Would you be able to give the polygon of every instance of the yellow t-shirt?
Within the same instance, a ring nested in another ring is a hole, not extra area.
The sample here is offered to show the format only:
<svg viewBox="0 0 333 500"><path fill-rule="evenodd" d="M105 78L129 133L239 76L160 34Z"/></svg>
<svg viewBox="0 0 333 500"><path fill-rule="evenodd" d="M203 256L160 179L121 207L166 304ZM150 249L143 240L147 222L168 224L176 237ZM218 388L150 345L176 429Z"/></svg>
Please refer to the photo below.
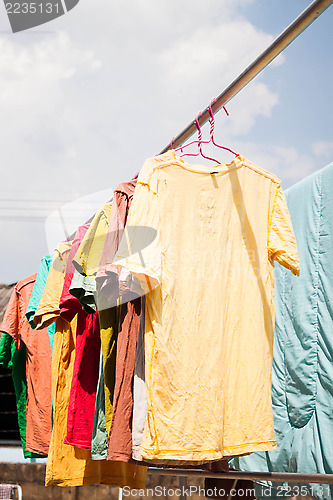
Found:
<svg viewBox="0 0 333 500"><path fill-rule="evenodd" d="M55 253L45 288L34 319L38 328L43 328L51 322L56 320L56 325L53 350L52 375L53 399L53 429L47 462L45 482L46 486L55 484L59 486L78 486L86 484L107 484L122 487L126 485L135 488L144 488L146 472L146 467L120 462L109 462L105 460L96 461L92 460L90 451L64 444L64 440L67 430L67 418L68 406L75 354L76 324L76 317L69 323L59 316L59 303L63 287L68 256L71 245L67 243L61 243Z"/></svg>
<svg viewBox="0 0 333 500"><path fill-rule="evenodd" d="M140 172L124 235L119 247L114 263L127 269L139 278L146 293L146 313L145 340L148 416L140 450L144 459L196 463L276 448L271 403L271 375L274 323L274 259L297 275L299 271L298 251L289 214L279 179L241 156L236 157L231 164L209 167L188 164L170 152L147 160Z"/></svg>
<svg viewBox="0 0 333 500"><path fill-rule="evenodd" d="M73 263L76 269L82 274L89 277L95 276L97 272L107 234L111 208L112 204L111 202L107 202L103 206L96 214L90 225L90 226L83 239L73 259Z"/></svg>
<svg viewBox="0 0 333 500"><path fill-rule="evenodd" d="M103 358L103 366L105 386L105 407L106 427L109 434L111 425L113 410L113 395L115 379L116 347L116 342L119 318L119 312L116 307L112 308L108 306L107 301L97 290L95 296L97 303L100 325L100 333ZM103 206L96 214L73 259L73 263L76 269L82 274L89 277L93 280L97 272L108 230L112 203L107 201Z"/></svg>

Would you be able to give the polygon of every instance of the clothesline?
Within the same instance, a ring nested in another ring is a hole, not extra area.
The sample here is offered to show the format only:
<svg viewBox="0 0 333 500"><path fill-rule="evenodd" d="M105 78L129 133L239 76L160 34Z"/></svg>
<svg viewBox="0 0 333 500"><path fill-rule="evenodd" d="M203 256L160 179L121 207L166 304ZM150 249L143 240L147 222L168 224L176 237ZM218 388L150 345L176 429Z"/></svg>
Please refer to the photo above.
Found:
<svg viewBox="0 0 333 500"><path fill-rule="evenodd" d="M333 0L315 0L278 36L268 48L225 89L212 103L212 110L215 114L236 95L241 90L251 81L290 44L316 19L333 3ZM196 123L194 119L185 129L172 140L172 144L174 149L181 145L197 131ZM204 125L210 118L209 105L198 118L200 126ZM162 154L170 149L170 143L159 153Z"/></svg>

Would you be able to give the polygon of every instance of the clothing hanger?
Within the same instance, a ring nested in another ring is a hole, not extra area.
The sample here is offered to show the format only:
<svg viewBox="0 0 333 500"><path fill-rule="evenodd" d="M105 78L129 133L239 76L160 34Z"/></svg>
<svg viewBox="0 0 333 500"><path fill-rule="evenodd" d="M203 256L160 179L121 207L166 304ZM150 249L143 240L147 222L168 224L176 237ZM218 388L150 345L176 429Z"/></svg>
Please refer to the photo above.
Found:
<svg viewBox="0 0 333 500"><path fill-rule="evenodd" d="M239 153L237 153L232 150L231 149L221 145L217 144L214 139L214 135L215 123L214 114L212 109L212 105L216 100L216 98L213 98L210 103L208 109L211 117L209 121L211 125L210 134L211 142L217 147L226 150L230 152L236 156L239 156ZM230 115L224 105L223 108L226 113L228 117Z"/></svg>
<svg viewBox="0 0 333 500"><path fill-rule="evenodd" d="M190 143L183 145L173 151L180 151L183 153L183 149L193 144L198 144L198 153L186 153L180 155L180 157L187 156L198 156L200 155L204 158L213 161L218 164L221 163L214 158L209 157L205 155L202 150L202 144L207 144L211 143L215 146L219 148L224 149L230 152L236 156L240 155L229 148L224 146L220 145L215 142L214 135L215 123L214 114L212 110L212 103L217 99L213 98L211 101L208 109L211 117L209 120L210 126L210 139L206 141L202 140L202 131L199 122L199 118L202 114L202 112L199 112L195 120L195 124L197 128L198 132L198 140L192 141ZM171 149L173 149L173 138L170 142ZM227 109L223 106L224 111L226 112L227 116L229 116Z"/></svg>
<svg viewBox="0 0 333 500"><path fill-rule="evenodd" d="M201 128L199 122L199 118L202 114L203 113L199 112L195 119L195 123L198 133L198 140L195 140L183 145L173 151L175 152L180 151L183 153L183 149L193 144L198 144L198 152L196 153L186 153L180 155L180 157L187 156L197 156L202 155L202 146L201 148L202 143L208 143L211 141L203 141L202 138L202 133ZM170 142L171 149L173 150L173 146L172 144L174 137Z"/></svg>

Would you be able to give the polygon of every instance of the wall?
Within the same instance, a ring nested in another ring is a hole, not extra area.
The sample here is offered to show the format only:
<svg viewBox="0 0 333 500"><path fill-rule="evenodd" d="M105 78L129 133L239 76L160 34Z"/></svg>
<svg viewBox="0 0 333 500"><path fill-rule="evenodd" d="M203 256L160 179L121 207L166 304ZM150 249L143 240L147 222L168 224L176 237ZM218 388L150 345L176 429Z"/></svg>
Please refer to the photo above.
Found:
<svg viewBox="0 0 333 500"><path fill-rule="evenodd" d="M115 487L99 485L76 487L72 487L44 486L45 468L45 464L40 464L28 463L24 464L10 463L0 463L0 483L7 483L18 484L22 487L23 495L23 500L101 500L105 499L112 500L118 500L119 489ZM153 488L156 486L166 487L166 491L179 487L179 478L169 476L151 475L147 475L146 488ZM173 495L164 495L159 497L151 494L144 496L140 496L139 491L133 490L134 495L127 496L123 495L123 500L138 500L142 498L152 499L157 498L179 500L179 496ZM204 480L199 478L190 478L187 483L187 487L192 486L203 487ZM197 500L205 498L202 491L201 496L193 494L190 500Z"/></svg>
<svg viewBox="0 0 333 500"><path fill-rule="evenodd" d="M18 484L22 487L23 495L23 500L101 500L105 499L112 500L118 500L119 489L115 487L101 485L97 485L77 487L63 487L53 486L45 487L44 482L46 465L41 463L0 463L0 483L7 483ZM144 495L140 495L140 491L133 490L131 495L127 495L123 493L123 500L153 500L158 499L175 500L179 500L179 496L175 491L180 485L179 478L177 477L154 474L147 474L146 487ZM186 488L196 487L196 494L193 489L189 500L205 500L203 489L204 485L204 479L191 477L187 479ZM155 488L157 486L165 489L166 494L153 494L152 491L148 492L147 489ZM243 494L232 496L233 500L248 498L254 498ZM290 500L311 500L308 496L290 498ZM228 480L231 487L233 480ZM228 494L223 499L227 500ZM175 494L171 495L174 490Z"/></svg>

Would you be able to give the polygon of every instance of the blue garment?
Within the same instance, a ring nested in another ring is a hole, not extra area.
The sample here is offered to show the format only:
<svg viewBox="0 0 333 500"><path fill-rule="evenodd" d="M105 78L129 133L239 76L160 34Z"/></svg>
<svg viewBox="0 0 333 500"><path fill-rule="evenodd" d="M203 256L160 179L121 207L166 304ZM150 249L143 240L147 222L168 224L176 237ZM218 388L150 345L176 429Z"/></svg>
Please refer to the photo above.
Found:
<svg viewBox="0 0 333 500"><path fill-rule="evenodd" d="M333 474L333 162L331 164L301 181L285 192L298 246L300 262L300 277L296 277L277 264L275 268L276 289L276 318L272 378L272 398L275 428L278 450L271 452L263 452L232 460L230 466L245 471L316 473ZM302 495L320 499L333 500L333 487L328 485L289 484L297 494L297 486ZM261 498L281 498L283 491L279 482L279 488L270 491L256 484L256 497Z"/></svg>
<svg viewBox="0 0 333 500"><path fill-rule="evenodd" d="M44 290L48 276L53 256L51 255L47 255L42 258L32 293L26 313L26 317L30 324L33 329L37 327L36 326L33 321L36 312ZM55 332L55 323L52 323L48 328L48 334L50 342L51 348L51 362L52 358L53 344Z"/></svg>

